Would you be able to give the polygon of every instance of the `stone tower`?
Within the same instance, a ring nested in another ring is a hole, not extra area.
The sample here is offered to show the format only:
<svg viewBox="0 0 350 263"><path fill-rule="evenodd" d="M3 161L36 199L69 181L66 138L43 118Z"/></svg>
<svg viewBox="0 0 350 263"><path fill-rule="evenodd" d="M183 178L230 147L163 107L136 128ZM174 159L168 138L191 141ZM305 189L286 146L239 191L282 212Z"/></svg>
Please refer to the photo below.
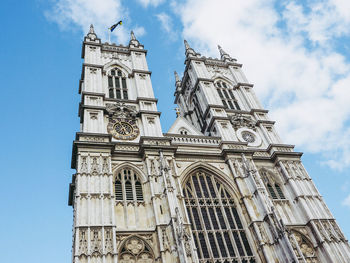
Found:
<svg viewBox="0 0 350 263"><path fill-rule="evenodd" d="M84 60L79 90L81 97L79 112L81 127L73 144L72 167L76 172L73 176L69 192L69 203L74 208L72 263L82 263L223 262L238 263L271 262L350 262L350 249L348 243L300 160L302 154L294 151L292 145L283 144L275 130L274 125L254 94L253 88L242 72L242 66L219 46L220 59L207 58L194 51L185 40L186 58L182 80L175 71L175 102L178 106L176 120L166 134L162 133L157 106L157 101L154 97L146 56L147 52L132 33L129 45L102 44L92 26L83 43L82 54Z"/></svg>

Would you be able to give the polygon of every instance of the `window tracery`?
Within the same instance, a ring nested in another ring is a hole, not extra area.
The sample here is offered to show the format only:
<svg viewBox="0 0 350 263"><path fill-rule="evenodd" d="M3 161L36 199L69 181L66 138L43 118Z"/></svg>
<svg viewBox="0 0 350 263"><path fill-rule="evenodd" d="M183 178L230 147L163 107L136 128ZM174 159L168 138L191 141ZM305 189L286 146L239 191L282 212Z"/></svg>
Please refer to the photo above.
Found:
<svg viewBox="0 0 350 263"><path fill-rule="evenodd" d="M279 199L286 199L286 198L279 183L275 182L275 180L264 170L262 170L261 173L262 177L271 198L276 200Z"/></svg>
<svg viewBox="0 0 350 263"><path fill-rule="evenodd" d="M302 259L304 258L306 263L315 263L319 262L317 259L316 253L312 244L305 235L304 235L297 231L293 230L292 231L292 235L294 236L295 240L291 237L291 242L295 253L300 261L304 260ZM299 251L297 247L296 244L297 243L300 250ZM301 251L302 255L299 255Z"/></svg>
<svg viewBox="0 0 350 263"><path fill-rule="evenodd" d="M151 263L155 262L154 260L154 256L151 250L148 246L143 240L139 238L134 236L125 241L123 245L120 249L119 256L119 262L122 263Z"/></svg>
<svg viewBox="0 0 350 263"><path fill-rule="evenodd" d="M123 169L118 172L115 181L115 197L117 202L120 201L144 201L142 188L142 184L139 177L133 170L129 169L125 168L127 169Z"/></svg>
<svg viewBox="0 0 350 263"><path fill-rule="evenodd" d="M188 133L187 129L183 128L180 129L180 134L183 135L188 135Z"/></svg>
<svg viewBox="0 0 350 263"><path fill-rule="evenodd" d="M238 102L233 93L233 88L229 85L224 82L225 81L220 80L216 82L215 81L215 86L224 106L230 109L233 109L240 110L240 106L239 106Z"/></svg>
<svg viewBox="0 0 350 263"><path fill-rule="evenodd" d="M110 70L108 74L108 90L109 98L124 99L128 99L128 94L126 77L124 73L119 69L117 68L113 68L115 69Z"/></svg>
<svg viewBox="0 0 350 263"><path fill-rule="evenodd" d="M235 201L224 186L224 185L217 181L214 176L203 170L199 170L191 175L187 181L184 188L185 202L191 225L194 242L197 248L198 257L201 262L208 262L208 260L216 260L212 262L240 262L253 263L255 260L239 215L235 205Z"/></svg>

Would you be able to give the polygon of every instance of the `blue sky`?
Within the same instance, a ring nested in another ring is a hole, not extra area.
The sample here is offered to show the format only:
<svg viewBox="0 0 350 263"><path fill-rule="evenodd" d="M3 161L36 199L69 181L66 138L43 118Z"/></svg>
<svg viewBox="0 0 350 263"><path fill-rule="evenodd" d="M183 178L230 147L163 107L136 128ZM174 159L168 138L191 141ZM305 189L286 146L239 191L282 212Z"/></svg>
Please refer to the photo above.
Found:
<svg viewBox="0 0 350 263"><path fill-rule="evenodd" d="M148 61L155 95L159 99L158 108L162 113L162 131L166 132L175 118L173 101L174 83L173 70L182 74L184 57L183 38L187 39L196 50L204 55L217 57L216 44L220 45L241 63L248 78L255 86L255 90L265 107L270 110L270 117L277 121L276 125L284 142L297 145L296 150L304 152L302 161L346 236L350 236L349 216L350 212L350 180L349 176L350 156L350 89L350 58L349 54L350 18L350 4L347 0L302 1L290 1L286 4L270 0L221 1L197 0L170 1L158 0L86 0L24 1L20 3L4 0L0 9L1 25L1 50L2 112L1 147L2 181L0 222L3 227L0 240L3 262L45 262L50 256L50 262L69 262L71 256L72 228L72 208L67 205L68 185L74 172L70 167L71 150L75 132L79 130L78 107L78 83L81 71L81 42L91 23L95 25L96 32L103 41L107 41L107 27L123 18L124 24L111 36L114 42L127 44L130 30L134 30L137 37L148 51Z"/></svg>

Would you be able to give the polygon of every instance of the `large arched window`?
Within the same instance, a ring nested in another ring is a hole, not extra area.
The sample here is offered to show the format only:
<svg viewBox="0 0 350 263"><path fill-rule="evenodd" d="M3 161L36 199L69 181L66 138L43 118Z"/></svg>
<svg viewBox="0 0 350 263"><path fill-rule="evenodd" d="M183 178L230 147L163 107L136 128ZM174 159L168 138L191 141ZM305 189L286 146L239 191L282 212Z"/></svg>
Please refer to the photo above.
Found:
<svg viewBox="0 0 350 263"><path fill-rule="evenodd" d="M218 94L221 99L224 106L230 109L233 109L240 110L240 108L238 102L233 93L233 91L232 87L231 87L223 81L220 80L214 83L217 89Z"/></svg>
<svg viewBox="0 0 350 263"><path fill-rule="evenodd" d="M187 181L184 188L185 202L191 224L194 241L197 248L198 256L201 262L240 262L251 263L255 262L244 228L237 210L235 206L235 200L225 188L223 184L216 180L214 176L203 170L198 170L191 175ZM207 261L208 259L214 261Z"/></svg>
<svg viewBox="0 0 350 263"><path fill-rule="evenodd" d="M129 169L121 169L117 174L115 181L115 197L117 202L120 201L144 201L143 197L142 186L141 182L138 176L133 170Z"/></svg>
<svg viewBox="0 0 350 263"><path fill-rule="evenodd" d="M108 74L108 90L109 98L124 99L128 99L128 95L126 77L119 68L115 68L111 70L110 70Z"/></svg>

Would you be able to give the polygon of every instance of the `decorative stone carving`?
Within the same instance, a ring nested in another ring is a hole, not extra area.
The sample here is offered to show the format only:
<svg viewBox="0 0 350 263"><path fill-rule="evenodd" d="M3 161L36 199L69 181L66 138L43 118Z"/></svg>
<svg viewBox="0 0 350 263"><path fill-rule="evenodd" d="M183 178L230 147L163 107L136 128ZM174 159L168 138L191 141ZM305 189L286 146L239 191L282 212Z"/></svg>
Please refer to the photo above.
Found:
<svg viewBox="0 0 350 263"><path fill-rule="evenodd" d="M120 248L119 257L119 262L122 263L151 263L155 262L154 260L154 256L151 250L143 240L135 236L132 236L124 242L123 246Z"/></svg>
<svg viewBox="0 0 350 263"><path fill-rule="evenodd" d="M91 170L92 174L94 172L98 172L99 170L99 166L97 157L93 157L92 159Z"/></svg>
<svg viewBox="0 0 350 263"><path fill-rule="evenodd" d="M306 236L299 232L294 230L291 231L290 240L292 245L295 253L297 256L299 260L305 259L305 262L310 263L318 263L315 251L313 246Z"/></svg>
<svg viewBox="0 0 350 263"><path fill-rule="evenodd" d="M140 132L136 120L136 114L137 114L135 106L131 106L121 102L117 102L116 104L106 104L106 109L108 113L109 117L109 122L107 126L107 130L114 138L122 140L134 140L138 136Z"/></svg>
<svg viewBox="0 0 350 263"><path fill-rule="evenodd" d="M105 247L105 253L113 253L113 238L112 229L110 228L106 228L104 229L104 233L105 243L104 241Z"/></svg>
<svg viewBox="0 0 350 263"><path fill-rule="evenodd" d="M185 228L182 218L179 211L178 207L175 209L176 213L176 221L177 227L176 225L178 239L180 243L183 243L185 250L186 251L184 251L187 257L190 257L191 255L191 236L188 230L188 229Z"/></svg>
<svg viewBox="0 0 350 263"><path fill-rule="evenodd" d="M171 251L170 246L169 240L166 232L166 228L163 228L162 231L162 238L163 250L166 251Z"/></svg>
<svg viewBox="0 0 350 263"><path fill-rule="evenodd" d="M109 171L109 164L108 157L103 157L102 172L104 173L108 173Z"/></svg>
<svg viewBox="0 0 350 263"><path fill-rule="evenodd" d="M80 172L83 173L88 171L87 161L87 157L83 156L82 158L81 156L81 165Z"/></svg>
<svg viewBox="0 0 350 263"><path fill-rule="evenodd" d="M90 251L92 254L97 253L102 254L102 249L101 234L101 230L96 228L91 228L90 231L91 244Z"/></svg>
<svg viewBox="0 0 350 263"><path fill-rule="evenodd" d="M236 129L243 127L246 127L255 131L256 129L256 121L254 121L250 115L244 115L239 113L235 113L237 114L232 115L230 120L235 130Z"/></svg>
<svg viewBox="0 0 350 263"><path fill-rule="evenodd" d="M106 104L106 109L110 118L114 119L115 118L125 118L136 117L137 112L136 111L136 107L134 106L124 104L126 103L120 102L118 102L114 104Z"/></svg>
<svg viewBox="0 0 350 263"><path fill-rule="evenodd" d="M87 232L87 228L80 228L79 231L79 250L78 250L80 255L83 254L87 255L88 253L88 247Z"/></svg>

